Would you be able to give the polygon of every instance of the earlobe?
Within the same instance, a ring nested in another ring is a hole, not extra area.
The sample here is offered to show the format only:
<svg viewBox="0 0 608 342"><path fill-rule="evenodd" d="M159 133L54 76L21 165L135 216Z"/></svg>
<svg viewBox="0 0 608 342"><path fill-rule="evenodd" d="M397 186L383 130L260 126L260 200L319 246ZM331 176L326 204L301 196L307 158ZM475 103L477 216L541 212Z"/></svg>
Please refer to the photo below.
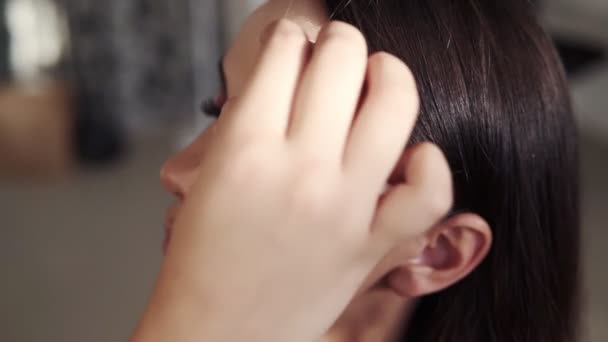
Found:
<svg viewBox="0 0 608 342"><path fill-rule="evenodd" d="M403 297L413 298L426 295L443 290L467 276L481 263L488 253L492 242L492 234L487 222L477 215L466 213L450 218L428 232L425 245L416 257L404 261L394 269L386 278L386 283L394 292Z"/></svg>

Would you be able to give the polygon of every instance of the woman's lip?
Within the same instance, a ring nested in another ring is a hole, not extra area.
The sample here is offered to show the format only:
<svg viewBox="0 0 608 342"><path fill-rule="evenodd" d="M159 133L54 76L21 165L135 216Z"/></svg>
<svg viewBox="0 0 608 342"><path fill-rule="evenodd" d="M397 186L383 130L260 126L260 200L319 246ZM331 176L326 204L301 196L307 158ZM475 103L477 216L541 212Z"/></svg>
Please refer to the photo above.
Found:
<svg viewBox="0 0 608 342"><path fill-rule="evenodd" d="M171 240L172 234L172 230L173 230L172 226L169 226L165 227L165 234L162 247L163 255L166 255L169 244Z"/></svg>
<svg viewBox="0 0 608 342"><path fill-rule="evenodd" d="M169 247L169 243L171 240L171 235L173 232L173 218L167 218L167 220L165 224L165 237L163 240L163 254L167 255L167 247Z"/></svg>
<svg viewBox="0 0 608 342"><path fill-rule="evenodd" d="M163 240L162 250L163 256L166 256L168 248L171 238L171 234L169 231L169 234L168 232Z"/></svg>
<svg viewBox="0 0 608 342"><path fill-rule="evenodd" d="M167 250L171 237L175 220L177 214L178 208L177 206L171 206L167 211L165 219L164 226L165 235L163 241L163 254L166 255Z"/></svg>

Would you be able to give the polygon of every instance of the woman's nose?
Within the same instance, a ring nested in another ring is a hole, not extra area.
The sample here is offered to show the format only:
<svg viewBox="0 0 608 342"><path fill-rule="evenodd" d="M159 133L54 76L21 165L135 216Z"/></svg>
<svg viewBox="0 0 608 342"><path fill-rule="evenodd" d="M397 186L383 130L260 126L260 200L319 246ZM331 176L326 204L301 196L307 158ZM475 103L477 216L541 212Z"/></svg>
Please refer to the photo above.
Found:
<svg viewBox="0 0 608 342"><path fill-rule="evenodd" d="M195 180L196 171L198 166L198 161L192 156L189 157L187 151L182 151L181 153L177 154L166 161L162 167L160 176L162 184L166 191L172 194L181 200L185 197L188 191Z"/></svg>

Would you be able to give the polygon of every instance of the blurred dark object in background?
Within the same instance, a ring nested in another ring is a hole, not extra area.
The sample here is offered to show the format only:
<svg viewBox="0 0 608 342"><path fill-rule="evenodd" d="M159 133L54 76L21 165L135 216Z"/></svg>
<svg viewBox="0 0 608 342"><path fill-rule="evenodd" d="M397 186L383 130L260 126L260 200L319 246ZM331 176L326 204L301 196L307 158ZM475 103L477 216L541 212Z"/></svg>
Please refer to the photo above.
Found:
<svg viewBox="0 0 608 342"><path fill-rule="evenodd" d="M4 83L9 81L11 77L10 68L10 55L9 57L10 36L7 25L6 19L6 15L0 15L0 81ZM6 7L6 0L0 0L0 13L4 14Z"/></svg>
<svg viewBox="0 0 608 342"><path fill-rule="evenodd" d="M544 28L550 33L562 59L565 68L570 78L574 77L606 61L608 54L608 22L604 21L608 13L608 0L583 0L579 1L561 0L538 0L533 2L538 10L539 19Z"/></svg>
<svg viewBox="0 0 608 342"><path fill-rule="evenodd" d="M75 121L73 135L77 160L86 164L96 164L117 161L124 154L126 147L126 141L123 128L119 123L111 109L96 97L94 93L88 93L82 90L75 100L76 109Z"/></svg>
<svg viewBox="0 0 608 342"><path fill-rule="evenodd" d="M578 40L556 37L554 40L562 59L566 69L569 75L573 75L603 61L607 56L606 47L604 47L587 43Z"/></svg>
<svg viewBox="0 0 608 342"><path fill-rule="evenodd" d="M121 157L126 147L124 131L118 117L119 90L117 86L117 51L114 45L111 23L108 19L111 15L112 5L99 2L97 6L87 6L87 1L64 1L70 42L69 59L67 76L74 85L76 92L75 104L76 108L74 131L73 135L77 160L86 164L96 164L116 161Z"/></svg>

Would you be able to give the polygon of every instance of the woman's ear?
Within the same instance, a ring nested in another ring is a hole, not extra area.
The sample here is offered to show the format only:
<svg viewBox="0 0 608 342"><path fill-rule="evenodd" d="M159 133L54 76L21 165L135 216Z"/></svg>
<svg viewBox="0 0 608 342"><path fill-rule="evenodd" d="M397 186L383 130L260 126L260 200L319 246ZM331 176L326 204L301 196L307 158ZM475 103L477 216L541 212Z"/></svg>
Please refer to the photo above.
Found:
<svg viewBox="0 0 608 342"><path fill-rule="evenodd" d="M480 264L489 252L492 241L492 233L489 226L485 220L476 214L464 213L449 218L427 233L423 247L416 257L405 261L390 272L387 276L385 284L396 293L401 296L408 298L418 297L440 291L454 284L464 278Z"/></svg>

